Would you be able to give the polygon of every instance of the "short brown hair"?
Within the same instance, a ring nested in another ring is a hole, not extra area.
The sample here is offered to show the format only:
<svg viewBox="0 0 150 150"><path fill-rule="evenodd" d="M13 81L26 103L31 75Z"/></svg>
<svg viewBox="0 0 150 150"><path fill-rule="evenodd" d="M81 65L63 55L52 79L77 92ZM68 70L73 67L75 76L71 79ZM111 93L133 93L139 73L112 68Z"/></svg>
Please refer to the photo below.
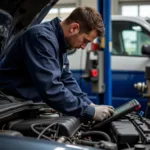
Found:
<svg viewBox="0 0 150 150"><path fill-rule="evenodd" d="M104 32L104 26L102 18L99 12L94 9L95 8L87 7L78 7L65 19L65 23L68 24L73 23L71 22L76 22L80 24L80 31L86 33L88 33L93 30L96 30L99 36L103 36Z"/></svg>

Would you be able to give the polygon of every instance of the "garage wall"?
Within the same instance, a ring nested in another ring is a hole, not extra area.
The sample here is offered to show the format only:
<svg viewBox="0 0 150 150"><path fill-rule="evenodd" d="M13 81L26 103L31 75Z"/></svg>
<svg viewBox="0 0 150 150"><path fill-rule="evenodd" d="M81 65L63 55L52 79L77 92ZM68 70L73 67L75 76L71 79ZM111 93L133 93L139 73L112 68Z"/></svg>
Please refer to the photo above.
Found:
<svg viewBox="0 0 150 150"><path fill-rule="evenodd" d="M113 16L115 14L120 14L120 6L124 5L125 4L138 4L136 3L141 4L147 4L149 3L150 5L150 0L111 0L112 4L111 2L112 8L112 12ZM56 4L61 6L66 5L68 5L68 7L75 4L77 6L90 6L97 9L97 0L61 0Z"/></svg>
<svg viewBox="0 0 150 150"><path fill-rule="evenodd" d="M120 7L123 5L127 5L125 4L129 5L128 4L130 5L135 4L142 5L140 4L144 5L145 3L145 5L150 4L150 0L113 0L112 7L112 14L120 14L121 12Z"/></svg>
<svg viewBox="0 0 150 150"><path fill-rule="evenodd" d="M111 4L112 6L112 14L118 14L119 10L119 3L118 5L119 1L120 0L113 0L113 3Z"/></svg>
<svg viewBox="0 0 150 150"><path fill-rule="evenodd" d="M81 6L89 6L94 8L97 9L97 0L81 0ZM118 0L113 0L112 7L112 13L115 14L118 12Z"/></svg>
<svg viewBox="0 0 150 150"><path fill-rule="evenodd" d="M97 9L97 0L81 0L80 4L82 5L80 6L89 6ZM112 7L112 14L117 14L119 10L119 7L118 9L119 5L118 6L119 1L118 3L119 0L113 0L112 5L111 3Z"/></svg>
<svg viewBox="0 0 150 150"><path fill-rule="evenodd" d="M93 7L97 9L97 0L81 0L81 5L84 6L89 6ZM119 0L111 0L113 1L111 5L112 5L112 14L117 14L119 10L118 6L119 8L118 2L119 4Z"/></svg>
<svg viewBox="0 0 150 150"><path fill-rule="evenodd" d="M119 2L149 2L149 0L119 0Z"/></svg>
<svg viewBox="0 0 150 150"><path fill-rule="evenodd" d="M97 0L81 0L81 6L89 6L94 8L97 9Z"/></svg>
<svg viewBox="0 0 150 150"><path fill-rule="evenodd" d="M56 4L58 5L67 4L76 3L76 0L58 0L60 1Z"/></svg>

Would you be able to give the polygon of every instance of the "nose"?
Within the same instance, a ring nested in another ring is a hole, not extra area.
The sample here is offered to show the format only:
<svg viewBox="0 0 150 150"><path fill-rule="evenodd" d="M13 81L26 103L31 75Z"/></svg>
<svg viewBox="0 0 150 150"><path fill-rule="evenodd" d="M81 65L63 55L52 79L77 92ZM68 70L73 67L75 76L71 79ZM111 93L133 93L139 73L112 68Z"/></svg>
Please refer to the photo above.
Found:
<svg viewBox="0 0 150 150"><path fill-rule="evenodd" d="M86 45L87 44L82 44L81 47L83 49L85 49Z"/></svg>

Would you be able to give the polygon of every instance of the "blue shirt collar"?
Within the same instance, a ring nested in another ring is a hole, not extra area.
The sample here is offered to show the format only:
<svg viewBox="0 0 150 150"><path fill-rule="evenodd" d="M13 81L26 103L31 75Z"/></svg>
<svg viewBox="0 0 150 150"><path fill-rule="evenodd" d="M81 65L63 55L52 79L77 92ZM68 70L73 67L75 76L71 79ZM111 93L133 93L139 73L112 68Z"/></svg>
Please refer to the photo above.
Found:
<svg viewBox="0 0 150 150"><path fill-rule="evenodd" d="M62 52L66 52L69 46L68 45L65 39L63 30L60 24L61 20L57 17L55 18L51 21L51 25L52 25L57 38L59 43L59 46L62 51Z"/></svg>

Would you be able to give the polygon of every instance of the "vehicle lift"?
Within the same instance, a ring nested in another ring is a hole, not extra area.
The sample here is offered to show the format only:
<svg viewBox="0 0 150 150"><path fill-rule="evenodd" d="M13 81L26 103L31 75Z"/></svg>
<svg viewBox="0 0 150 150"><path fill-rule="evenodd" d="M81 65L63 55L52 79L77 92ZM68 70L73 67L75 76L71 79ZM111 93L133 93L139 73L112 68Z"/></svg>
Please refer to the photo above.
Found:
<svg viewBox="0 0 150 150"><path fill-rule="evenodd" d="M97 40L97 44L92 43L91 50L89 51L87 51L86 64L85 75L84 73L83 78L87 80L92 82L92 90L94 93L98 93L99 97L99 104L103 104L112 105L112 81L111 62L111 49L112 45L111 38L111 0L97 0L98 8L98 10L101 15L103 19L105 30L105 32L104 37L102 37Z"/></svg>

